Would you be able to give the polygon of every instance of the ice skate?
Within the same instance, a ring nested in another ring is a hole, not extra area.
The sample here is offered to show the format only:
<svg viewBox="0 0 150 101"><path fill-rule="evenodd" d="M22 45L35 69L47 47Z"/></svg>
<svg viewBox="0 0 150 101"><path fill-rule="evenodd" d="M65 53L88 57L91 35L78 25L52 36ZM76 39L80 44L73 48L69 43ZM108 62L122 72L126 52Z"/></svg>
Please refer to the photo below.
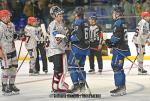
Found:
<svg viewBox="0 0 150 101"><path fill-rule="evenodd" d="M39 75L39 71L35 71L35 73L34 71L32 76L38 76Z"/></svg>
<svg viewBox="0 0 150 101"><path fill-rule="evenodd" d="M118 87L115 89L111 91L110 90L111 96L122 96L126 94L126 87L124 86L122 87Z"/></svg>
<svg viewBox="0 0 150 101"><path fill-rule="evenodd" d="M84 93L86 90L85 83L80 83L80 93Z"/></svg>
<svg viewBox="0 0 150 101"><path fill-rule="evenodd" d="M32 69L30 69L29 72L29 76L38 76L39 74L39 72L35 71Z"/></svg>
<svg viewBox="0 0 150 101"><path fill-rule="evenodd" d="M138 75L147 75L147 71L142 68L139 68L138 71Z"/></svg>
<svg viewBox="0 0 150 101"><path fill-rule="evenodd" d="M12 94L17 95L20 93L20 89L17 88L14 84L10 84L9 87L9 88L12 92Z"/></svg>
<svg viewBox="0 0 150 101"><path fill-rule="evenodd" d="M100 74L102 74L102 69L99 69L98 72Z"/></svg>
<svg viewBox="0 0 150 101"><path fill-rule="evenodd" d="M88 72L92 74L96 73L95 72L95 70L94 69L90 69Z"/></svg>
<svg viewBox="0 0 150 101"><path fill-rule="evenodd" d="M33 69L29 69L29 76L32 76L33 74Z"/></svg>
<svg viewBox="0 0 150 101"><path fill-rule="evenodd" d="M11 96L12 94L12 92L9 88L7 84L2 84L2 91L4 96Z"/></svg>
<svg viewBox="0 0 150 101"><path fill-rule="evenodd" d="M49 70L44 70L44 72L47 76L48 71Z"/></svg>
<svg viewBox="0 0 150 101"><path fill-rule="evenodd" d="M67 93L75 93L80 92L80 88L81 90L79 83L76 84L75 83L71 90L68 90Z"/></svg>

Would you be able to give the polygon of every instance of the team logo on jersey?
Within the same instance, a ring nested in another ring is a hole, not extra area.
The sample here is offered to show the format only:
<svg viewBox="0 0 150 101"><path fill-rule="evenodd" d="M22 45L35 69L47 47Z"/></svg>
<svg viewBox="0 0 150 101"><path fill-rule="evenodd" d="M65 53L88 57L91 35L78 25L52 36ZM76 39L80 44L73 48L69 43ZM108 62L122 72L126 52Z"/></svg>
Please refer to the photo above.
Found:
<svg viewBox="0 0 150 101"><path fill-rule="evenodd" d="M119 65L121 65L123 64L123 60L119 60L118 64L119 62Z"/></svg>

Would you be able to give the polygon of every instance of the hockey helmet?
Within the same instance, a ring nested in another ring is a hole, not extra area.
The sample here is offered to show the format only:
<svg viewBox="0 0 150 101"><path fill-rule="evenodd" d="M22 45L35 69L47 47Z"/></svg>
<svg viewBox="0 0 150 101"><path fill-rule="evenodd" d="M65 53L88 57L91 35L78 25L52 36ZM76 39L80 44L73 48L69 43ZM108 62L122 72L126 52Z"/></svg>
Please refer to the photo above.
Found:
<svg viewBox="0 0 150 101"><path fill-rule="evenodd" d="M50 12L50 16L51 14L52 18L54 18L59 15L64 13L64 12L61 8L57 6L53 6L52 8L51 6Z"/></svg>
<svg viewBox="0 0 150 101"><path fill-rule="evenodd" d="M79 16L84 15L84 8L82 7L76 7L73 13L78 15Z"/></svg>
<svg viewBox="0 0 150 101"><path fill-rule="evenodd" d="M118 15L122 16L124 12L124 9L123 8L118 6L118 7L113 8L113 10L112 11L117 13Z"/></svg>
<svg viewBox="0 0 150 101"><path fill-rule="evenodd" d="M92 20L97 20L97 17L95 13L93 14L88 18Z"/></svg>
<svg viewBox="0 0 150 101"><path fill-rule="evenodd" d="M146 11L145 11L141 13L141 17L143 18L146 17L150 17L150 13Z"/></svg>
<svg viewBox="0 0 150 101"><path fill-rule="evenodd" d="M31 16L31 17L28 18L27 23L27 24L32 25L33 25L34 22L38 22L36 17Z"/></svg>
<svg viewBox="0 0 150 101"><path fill-rule="evenodd" d="M11 15L11 13L7 10L0 10L0 19L2 20L3 17L10 17Z"/></svg>

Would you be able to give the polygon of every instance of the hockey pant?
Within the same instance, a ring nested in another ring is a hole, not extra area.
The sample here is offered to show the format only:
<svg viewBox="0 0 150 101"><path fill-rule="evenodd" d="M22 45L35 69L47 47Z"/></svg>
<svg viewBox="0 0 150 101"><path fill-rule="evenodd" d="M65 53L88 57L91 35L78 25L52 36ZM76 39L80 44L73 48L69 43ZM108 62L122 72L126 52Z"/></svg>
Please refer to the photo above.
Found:
<svg viewBox="0 0 150 101"><path fill-rule="evenodd" d="M59 54L52 56L52 60L54 65L54 73L52 83L52 90L55 91L62 92L66 92L68 90L69 86L65 81L66 74L68 66L67 62L67 58L66 54Z"/></svg>
<svg viewBox="0 0 150 101"><path fill-rule="evenodd" d="M114 76L115 86L119 87L120 86L125 86L125 74L123 68L124 62L124 58L126 57L123 56L115 50L113 50L113 55L111 65L114 72ZM130 56L130 51L121 51L117 50L126 56Z"/></svg>
<svg viewBox="0 0 150 101"><path fill-rule="evenodd" d="M28 51L30 58L30 63L29 61L30 69L32 69L34 72L35 70L35 65L37 56L37 52L35 47L34 49L28 49Z"/></svg>
<svg viewBox="0 0 150 101"><path fill-rule="evenodd" d="M86 72L85 72L83 67L80 67L81 68L79 71L79 67L71 67L70 68L70 74L72 81L74 85L76 84L85 83L86 77Z"/></svg>
<svg viewBox="0 0 150 101"><path fill-rule="evenodd" d="M88 51L90 50L87 50L83 52L82 51L78 52L76 50L76 52L72 50L70 53L68 61L69 64L70 74L73 84L81 83L85 82L86 78L86 71L85 73L84 68L86 57L86 53L90 52Z"/></svg>
<svg viewBox="0 0 150 101"><path fill-rule="evenodd" d="M7 55L4 54L4 58L0 60L2 61L0 62L1 64L1 68L3 69L7 69L12 67L16 67L17 68L18 67L18 63L17 58L16 51L12 51L14 52L7 53Z"/></svg>
<svg viewBox="0 0 150 101"><path fill-rule="evenodd" d="M16 71L18 66L17 56L16 55L16 51L12 51L14 52L7 53L7 55L4 55L4 59L2 59L0 60L0 64L2 71L1 80L3 84L7 84L9 81L10 84L14 84L16 75Z"/></svg>
<svg viewBox="0 0 150 101"><path fill-rule="evenodd" d="M135 44L138 56L137 59L138 64L140 68L143 68L143 63L145 51L145 45L143 45Z"/></svg>

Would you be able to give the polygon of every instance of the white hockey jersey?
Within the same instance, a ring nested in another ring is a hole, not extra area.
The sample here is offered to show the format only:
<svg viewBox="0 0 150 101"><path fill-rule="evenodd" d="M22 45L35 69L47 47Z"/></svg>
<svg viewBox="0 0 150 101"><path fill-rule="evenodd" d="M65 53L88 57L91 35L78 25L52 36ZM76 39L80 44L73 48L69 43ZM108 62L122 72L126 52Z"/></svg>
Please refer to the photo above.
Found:
<svg viewBox="0 0 150 101"><path fill-rule="evenodd" d="M65 53L66 47L65 48L66 44L66 43L63 39L62 42L59 44L58 45L55 37L54 32L58 32L56 33L64 35L66 34L66 31L63 24L58 24L55 20L53 21L49 24L48 30L49 36L50 44L48 48L48 55L49 57L54 55L59 54Z"/></svg>
<svg viewBox="0 0 150 101"><path fill-rule="evenodd" d="M24 30L25 30L26 41L25 42L26 49L32 49L36 48L37 44L37 41L41 40L38 38L38 34L40 30L40 28L28 25L27 24Z"/></svg>
<svg viewBox="0 0 150 101"><path fill-rule="evenodd" d="M136 30L136 31L133 37L133 41L135 44L144 45L145 45L147 41L150 36L149 24L146 20L142 19L138 24Z"/></svg>
<svg viewBox="0 0 150 101"><path fill-rule="evenodd" d="M0 45L2 48L4 54L8 54L8 53L13 52L17 49L15 49L14 37L13 38L15 31L15 27L13 23L10 23L7 25L4 23L0 21Z"/></svg>

